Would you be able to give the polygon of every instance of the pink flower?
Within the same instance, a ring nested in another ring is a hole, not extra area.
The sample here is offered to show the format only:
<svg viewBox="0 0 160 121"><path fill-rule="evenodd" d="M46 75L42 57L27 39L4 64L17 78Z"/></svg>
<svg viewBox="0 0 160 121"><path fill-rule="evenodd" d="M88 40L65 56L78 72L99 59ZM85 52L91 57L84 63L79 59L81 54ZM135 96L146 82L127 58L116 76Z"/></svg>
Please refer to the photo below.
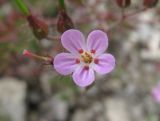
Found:
<svg viewBox="0 0 160 121"><path fill-rule="evenodd" d="M160 102L160 83L157 83L159 84L155 86L152 90L152 95L154 99L156 102Z"/></svg>
<svg viewBox="0 0 160 121"><path fill-rule="evenodd" d="M108 46L108 39L107 34L100 30L95 30L91 32L88 36L87 41L85 41L85 39L83 35L80 31L74 29L70 29L70 30L65 31L61 37L61 41L64 48L68 50L71 53L61 53L57 55L54 59L54 67L56 71L63 75L67 75L72 74L72 77L76 85L80 86L81 87L85 87L91 84L92 84L95 79L95 71L99 74L106 74L110 72L114 69L115 65L115 59L113 55L106 53L104 53L106 50Z"/></svg>

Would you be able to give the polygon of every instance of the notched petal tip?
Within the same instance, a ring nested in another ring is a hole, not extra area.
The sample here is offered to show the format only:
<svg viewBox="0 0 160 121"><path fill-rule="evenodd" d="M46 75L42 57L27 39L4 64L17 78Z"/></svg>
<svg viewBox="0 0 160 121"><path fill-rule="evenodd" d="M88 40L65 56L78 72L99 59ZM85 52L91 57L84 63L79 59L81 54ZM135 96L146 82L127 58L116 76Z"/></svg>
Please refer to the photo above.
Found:
<svg viewBox="0 0 160 121"><path fill-rule="evenodd" d="M61 39L61 41L64 48L68 50L70 52L76 54L78 53L78 50L83 49L84 49L85 45L85 39L83 35L79 30L75 29L71 29L66 31L62 34Z"/></svg>
<svg viewBox="0 0 160 121"><path fill-rule="evenodd" d="M108 45L108 37L106 33L101 30L95 30L91 32L90 32L87 39L87 46L89 50L95 50L97 54L98 53L101 54L107 49Z"/></svg>

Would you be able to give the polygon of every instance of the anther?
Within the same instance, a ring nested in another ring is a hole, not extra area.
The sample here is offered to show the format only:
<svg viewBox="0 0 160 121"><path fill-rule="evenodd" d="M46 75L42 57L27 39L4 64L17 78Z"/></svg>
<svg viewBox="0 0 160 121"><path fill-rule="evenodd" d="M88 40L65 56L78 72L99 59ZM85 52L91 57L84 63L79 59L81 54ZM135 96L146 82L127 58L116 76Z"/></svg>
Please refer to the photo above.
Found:
<svg viewBox="0 0 160 121"><path fill-rule="evenodd" d="M94 61L95 64L98 64L99 62L99 60L95 58Z"/></svg>
<svg viewBox="0 0 160 121"><path fill-rule="evenodd" d="M76 59L76 64L79 64L80 62L80 60L78 59Z"/></svg>
<svg viewBox="0 0 160 121"><path fill-rule="evenodd" d="M89 66L85 65L84 68L84 70L89 70Z"/></svg>
<svg viewBox="0 0 160 121"><path fill-rule="evenodd" d="M95 54L95 50L93 49L92 48L91 53Z"/></svg>
<svg viewBox="0 0 160 121"><path fill-rule="evenodd" d="M80 49L79 52L81 54L84 52L83 49Z"/></svg>

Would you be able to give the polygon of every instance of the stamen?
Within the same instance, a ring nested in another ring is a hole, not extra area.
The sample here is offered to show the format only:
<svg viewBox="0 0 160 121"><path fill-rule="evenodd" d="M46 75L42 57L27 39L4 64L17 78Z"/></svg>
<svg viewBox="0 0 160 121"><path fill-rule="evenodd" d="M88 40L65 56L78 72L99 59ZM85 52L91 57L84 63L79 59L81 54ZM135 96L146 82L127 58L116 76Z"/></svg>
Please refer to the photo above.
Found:
<svg viewBox="0 0 160 121"><path fill-rule="evenodd" d="M84 52L83 49L80 49L79 52L81 54Z"/></svg>
<svg viewBox="0 0 160 121"><path fill-rule="evenodd" d="M79 64L80 62L80 60L78 59L76 59L76 64Z"/></svg>
<svg viewBox="0 0 160 121"><path fill-rule="evenodd" d="M92 54L95 54L96 51L93 49L91 51Z"/></svg>
<svg viewBox="0 0 160 121"><path fill-rule="evenodd" d="M85 52L82 53L84 54L81 54L82 61L85 63L90 64L93 60L91 53L85 51Z"/></svg>
<svg viewBox="0 0 160 121"><path fill-rule="evenodd" d="M84 70L89 70L89 66L85 65L84 68Z"/></svg>
<svg viewBox="0 0 160 121"><path fill-rule="evenodd" d="M100 63L99 62L99 61L96 57L94 60L95 65L96 64Z"/></svg>

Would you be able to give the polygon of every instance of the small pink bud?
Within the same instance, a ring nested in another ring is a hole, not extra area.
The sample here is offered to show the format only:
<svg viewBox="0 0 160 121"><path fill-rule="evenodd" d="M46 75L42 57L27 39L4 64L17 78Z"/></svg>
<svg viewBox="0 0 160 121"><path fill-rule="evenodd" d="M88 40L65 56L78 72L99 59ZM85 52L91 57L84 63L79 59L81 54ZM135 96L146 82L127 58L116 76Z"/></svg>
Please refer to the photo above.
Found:
<svg viewBox="0 0 160 121"><path fill-rule="evenodd" d="M122 8L126 8L126 7L130 6L131 2L131 0L116 0L117 5Z"/></svg>
<svg viewBox="0 0 160 121"><path fill-rule="evenodd" d="M34 34L37 39L43 39L47 37L49 29L48 31L48 25L43 21L32 15L31 15L27 17L27 19L29 23L30 27L31 27Z"/></svg>
<svg viewBox="0 0 160 121"><path fill-rule="evenodd" d="M149 8L154 7L157 5L158 1L159 0L144 0L143 3L143 5Z"/></svg>
<svg viewBox="0 0 160 121"><path fill-rule="evenodd" d="M31 52L25 49L23 51L23 55L27 56L31 56L33 54Z"/></svg>

